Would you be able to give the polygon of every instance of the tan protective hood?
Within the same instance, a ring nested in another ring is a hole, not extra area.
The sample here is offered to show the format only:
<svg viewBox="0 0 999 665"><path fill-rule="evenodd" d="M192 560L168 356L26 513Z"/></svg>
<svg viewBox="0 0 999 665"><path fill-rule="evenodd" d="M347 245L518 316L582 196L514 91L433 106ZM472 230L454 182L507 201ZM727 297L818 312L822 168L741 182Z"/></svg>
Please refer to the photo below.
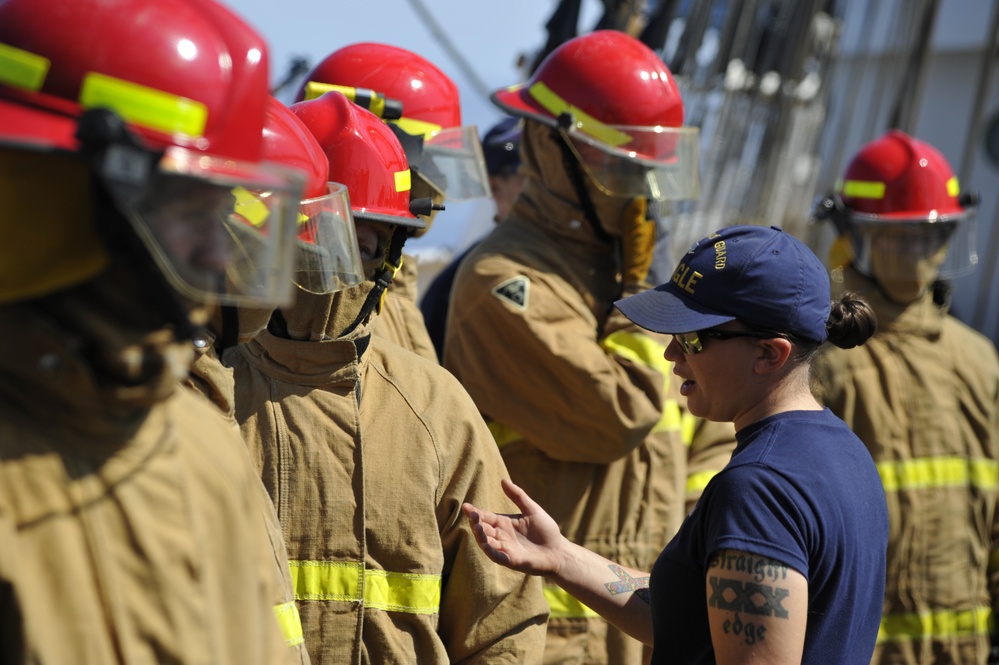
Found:
<svg viewBox="0 0 999 665"><path fill-rule="evenodd" d="M194 355L189 341L177 341L171 329L151 326L152 313L145 313L137 294L128 286L132 284L113 269L82 285L33 301L0 308L0 372L12 378L0 383L8 400L19 405L27 416L41 423L56 423L71 429L115 439L117 430L126 437L131 426L140 422L149 408L167 398L186 374Z"/></svg>
<svg viewBox="0 0 999 665"><path fill-rule="evenodd" d="M590 226L584 215L584 209L565 160L564 147L560 143L565 140L555 129L527 120L522 140L522 172L525 176L525 190L537 204L542 190L551 198L575 209L575 215L555 217L557 219L576 220ZM621 235L621 217L633 199L608 196L599 190L581 169L582 177L602 228L609 235L616 238ZM588 232L596 239L598 235L591 227ZM523 193L518 202L524 199Z"/></svg>

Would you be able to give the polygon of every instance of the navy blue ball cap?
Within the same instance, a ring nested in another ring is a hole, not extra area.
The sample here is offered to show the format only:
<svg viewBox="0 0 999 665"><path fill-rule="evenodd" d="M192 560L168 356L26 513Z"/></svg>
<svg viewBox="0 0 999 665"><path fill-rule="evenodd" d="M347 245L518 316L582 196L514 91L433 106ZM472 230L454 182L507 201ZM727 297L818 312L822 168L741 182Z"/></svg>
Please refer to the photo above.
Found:
<svg viewBox="0 0 999 665"><path fill-rule="evenodd" d="M488 174L493 175L501 175L514 173L520 164L520 154L519 149L521 138L521 131L520 118L512 116L506 116L489 130L482 138L482 146Z"/></svg>
<svg viewBox="0 0 999 665"><path fill-rule="evenodd" d="M800 339L821 343L827 339L826 324L830 311L830 285L827 271L816 255L801 241L776 226L732 226L712 234L694 244L677 266L669 282L639 294L618 301L614 304L634 323L651 331L670 334L700 331L738 319L750 327L785 333Z"/></svg>

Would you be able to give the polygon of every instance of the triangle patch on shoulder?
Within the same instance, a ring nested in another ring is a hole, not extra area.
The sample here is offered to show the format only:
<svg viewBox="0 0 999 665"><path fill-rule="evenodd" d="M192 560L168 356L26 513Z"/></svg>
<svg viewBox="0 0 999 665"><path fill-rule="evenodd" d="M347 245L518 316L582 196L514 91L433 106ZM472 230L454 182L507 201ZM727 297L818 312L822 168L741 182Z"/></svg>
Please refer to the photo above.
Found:
<svg viewBox="0 0 999 665"><path fill-rule="evenodd" d="M528 277L522 275L507 280L499 284L492 289L491 293L499 299L511 304L521 311L525 311L527 309L529 297L529 287L530 283Z"/></svg>

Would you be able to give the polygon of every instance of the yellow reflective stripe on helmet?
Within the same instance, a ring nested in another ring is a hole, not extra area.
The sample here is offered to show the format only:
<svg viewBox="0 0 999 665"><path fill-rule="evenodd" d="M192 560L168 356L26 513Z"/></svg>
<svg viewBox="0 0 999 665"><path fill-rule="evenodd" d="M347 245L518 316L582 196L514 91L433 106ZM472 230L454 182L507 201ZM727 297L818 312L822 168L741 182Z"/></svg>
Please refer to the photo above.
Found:
<svg viewBox="0 0 999 665"><path fill-rule="evenodd" d="M304 643L304 635L299 612L295 600L272 607L286 641L289 646L295 646Z"/></svg>
<svg viewBox="0 0 999 665"><path fill-rule="evenodd" d="M408 169L394 173L396 191L401 192L410 191L411 187L411 171Z"/></svg>
<svg viewBox="0 0 999 665"><path fill-rule="evenodd" d="M365 569L361 563L353 562L309 561L290 561L290 567L296 600L323 600L353 602L362 602L366 607L417 614L433 614L439 611L441 588L441 575L398 573L379 570Z"/></svg>
<svg viewBox="0 0 999 665"><path fill-rule="evenodd" d="M317 98L328 92L334 91L342 94L351 101L379 117L384 117L385 111L385 96L370 89L311 81L305 85L304 100L309 101Z"/></svg>
<svg viewBox="0 0 999 665"><path fill-rule="evenodd" d="M40 90L45 80L51 64L49 59L5 44L0 44L0 83L34 92Z"/></svg>
<svg viewBox="0 0 999 665"><path fill-rule="evenodd" d="M843 182L840 190L843 196L851 198L872 199L880 199L884 198L886 187L884 182L868 181L848 180Z"/></svg>
<svg viewBox="0 0 999 665"><path fill-rule="evenodd" d="M539 81L529 88L529 93L547 111L557 118L563 113L569 113L577 129L602 142L611 146L617 147L633 140L631 136L614 128L600 121L562 99L544 83Z"/></svg>
<svg viewBox="0 0 999 665"><path fill-rule="evenodd" d="M501 448L515 441L521 440L522 436L518 432L511 428L495 421L489 420L487 425L498 447Z"/></svg>
<svg viewBox="0 0 999 665"><path fill-rule="evenodd" d="M259 197L242 187L238 186L230 189L235 199L233 210L234 214L240 215L257 228L263 227L266 223L270 213L269 208L261 201Z"/></svg>
<svg viewBox="0 0 999 665"><path fill-rule="evenodd" d="M879 462L877 466L885 491L901 491L915 489L960 486L971 486L983 489L994 490L999 488L999 463L991 460L956 457L940 457L936 458L924 458L894 462Z"/></svg>
<svg viewBox="0 0 999 665"><path fill-rule="evenodd" d="M550 617L554 619L559 618L587 618L600 616L597 613L556 585L547 584L543 585L543 594L550 607Z"/></svg>
<svg viewBox="0 0 999 665"><path fill-rule="evenodd" d="M668 388L672 366L664 357L665 347L647 335L624 331L615 331L600 341L600 346L610 353L655 370L664 376L664 391ZM662 415L652 432L667 431L682 431L682 414L677 400L666 398L664 402Z"/></svg>
<svg viewBox="0 0 999 665"><path fill-rule="evenodd" d="M946 186L948 195L952 197L957 197L960 192L959 182L957 176L953 176L947 181Z"/></svg>
<svg viewBox="0 0 999 665"><path fill-rule="evenodd" d="M991 608L983 606L961 611L943 610L923 613L895 614L882 617L877 639L879 643L981 635L986 635L990 632Z"/></svg>
<svg viewBox="0 0 999 665"><path fill-rule="evenodd" d="M430 137L440 132L444 128L437 124L405 117L388 121L398 125L402 130L411 135L417 136Z"/></svg>
<svg viewBox="0 0 999 665"><path fill-rule="evenodd" d="M80 93L79 103L85 108L107 107L112 109L128 122L169 134L179 133L195 137L203 136L207 120L207 107L201 102L91 71L85 76Z"/></svg>
<svg viewBox="0 0 999 665"><path fill-rule="evenodd" d="M708 470L695 473L688 476L686 484L686 491L688 494L695 493L699 493L703 491L708 483L718 472L717 470Z"/></svg>

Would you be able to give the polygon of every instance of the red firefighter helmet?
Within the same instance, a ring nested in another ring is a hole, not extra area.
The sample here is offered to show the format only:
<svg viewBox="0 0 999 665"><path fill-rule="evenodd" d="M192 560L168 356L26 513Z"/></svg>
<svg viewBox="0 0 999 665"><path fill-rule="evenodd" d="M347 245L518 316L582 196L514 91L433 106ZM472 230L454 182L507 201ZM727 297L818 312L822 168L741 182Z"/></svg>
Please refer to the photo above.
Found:
<svg viewBox="0 0 999 665"><path fill-rule="evenodd" d="M411 175L404 150L395 135L378 117L353 103L341 93L330 91L316 99L292 104L291 109L317 140L328 160L330 179L347 185L353 216L357 219L421 229L426 224L410 211Z"/></svg>
<svg viewBox="0 0 999 665"><path fill-rule="evenodd" d="M267 48L261 36L225 7L209 0L0 0L0 144L8 149L68 152L82 157L175 289L192 299L252 304L286 303L293 293L288 273L295 210L300 197L300 173L262 162L262 130L268 90ZM269 208L264 228L249 227L232 212L236 188L270 193L261 203ZM233 244L245 240L249 232L255 239L233 252ZM65 257L51 256L54 265Z"/></svg>
<svg viewBox="0 0 999 665"><path fill-rule="evenodd" d="M263 136L263 151L267 159L306 173L306 180L297 220L297 239L293 281L304 290L318 294L329 293L360 284L364 278L346 186L328 180L329 164L326 154L310 131L294 112L272 96L268 101ZM247 202L251 211L256 210L257 201L253 198ZM237 213L241 209L237 201Z"/></svg>
<svg viewBox="0 0 999 665"><path fill-rule="evenodd" d="M476 127L462 125L458 86L440 69L424 57L402 48L378 43L359 43L344 47L330 54L309 73L297 96L299 100L313 99L330 90L332 86L346 86L364 90L369 98L381 96L401 104L401 118L379 114L374 104L366 106L409 135L423 140L416 142L403 140L410 166L423 178L448 198L461 200L486 197L490 195L484 160Z"/></svg>
<svg viewBox="0 0 999 665"><path fill-rule="evenodd" d="M912 261L938 256L941 260L939 274L946 277L965 272L978 262L974 247L974 195L961 194L958 181L946 159L935 147L898 130L891 130L883 136L863 146L850 162L836 187L837 205L844 215L856 266L866 274L875 269L884 277L900 277L913 271ZM945 261L942 252L945 246L948 250Z"/></svg>
<svg viewBox="0 0 999 665"><path fill-rule="evenodd" d="M528 82L496 91L492 95L492 101L506 112L565 130L579 159L601 188L609 194L627 196L648 195L657 199L695 198L699 189L697 128L683 127L684 110L682 98L671 73L656 53L635 38L618 31L600 30L568 40L546 57Z"/></svg>

